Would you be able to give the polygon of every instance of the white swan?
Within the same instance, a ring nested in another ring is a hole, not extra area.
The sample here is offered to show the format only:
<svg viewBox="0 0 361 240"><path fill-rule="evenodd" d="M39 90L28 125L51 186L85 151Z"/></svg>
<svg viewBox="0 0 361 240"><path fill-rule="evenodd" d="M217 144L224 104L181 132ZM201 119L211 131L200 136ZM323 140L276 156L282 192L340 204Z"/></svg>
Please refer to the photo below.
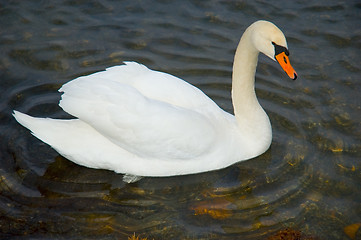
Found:
<svg viewBox="0 0 361 240"><path fill-rule="evenodd" d="M263 53L280 64L290 78L296 79L297 75L289 63L286 39L281 31L272 23L265 21L257 21L247 28L241 39L236 51L233 68L232 96L235 115L231 115L220 108L199 89L174 76L149 69L143 65L133 62L125 62L125 65L115 66L87 76L82 76L67 83L58 90L63 93L59 106L78 119L64 120L45 118L35 118L16 111L12 114L20 124L31 130L33 135L49 145L66 158L80 165L92 168L107 169L126 174L124 180L129 182L138 180L137 176L166 176L190 174L224 168L236 162L253 158L263 153L269 148L272 138L272 131L269 119L257 100L254 88L255 74L259 51Z"/></svg>

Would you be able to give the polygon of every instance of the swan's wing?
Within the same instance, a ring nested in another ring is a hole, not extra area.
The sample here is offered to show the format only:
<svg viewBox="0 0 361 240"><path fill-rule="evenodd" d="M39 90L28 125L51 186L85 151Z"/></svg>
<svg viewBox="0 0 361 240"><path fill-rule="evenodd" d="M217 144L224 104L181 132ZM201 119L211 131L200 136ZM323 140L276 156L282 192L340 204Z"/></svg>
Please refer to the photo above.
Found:
<svg viewBox="0 0 361 240"><path fill-rule="evenodd" d="M203 94L199 97L195 97L199 93L195 93L192 86L188 92L181 81L178 88L183 94L178 105L149 97L155 91L149 90L147 96L133 86L106 78L102 78L101 74L97 74L96 78L92 75L76 79L64 85L60 90L64 92L60 105L65 111L91 125L100 133L124 149L144 158L170 158L185 159L197 157L212 147L213 142L217 139L213 124L208 117L213 114L209 109L214 108L208 106L207 100L203 100ZM192 108L187 108L186 104L194 106L199 105L205 106L199 112ZM165 88L159 82L155 81L154 85L158 85L162 92L169 91L169 87ZM175 90L173 96L169 101L178 102L174 96L180 91ZM177 89L177 83L173 83L172 88ZM208 115L203 112L208 111ZM168 93L164 95L173 95Z"/></svg>
<svg viewBox="0 0 361 240"><path fill-rule="evenodd" d="M80 77L75 80L102 79L104 82L109 80L131 86L138 90L143 95L149 98L169 103L175 106L179 106L197 111L209 111L209 108L215 109L219 108L214 102L199 89L177 77L166 73L152 70L141 64L134 62L125 62L125 64L108 68L104 71L99 72L86 76ZM67 87L67 85L72 85L72 81L64 86L60 91L64 91Z"/></svg>

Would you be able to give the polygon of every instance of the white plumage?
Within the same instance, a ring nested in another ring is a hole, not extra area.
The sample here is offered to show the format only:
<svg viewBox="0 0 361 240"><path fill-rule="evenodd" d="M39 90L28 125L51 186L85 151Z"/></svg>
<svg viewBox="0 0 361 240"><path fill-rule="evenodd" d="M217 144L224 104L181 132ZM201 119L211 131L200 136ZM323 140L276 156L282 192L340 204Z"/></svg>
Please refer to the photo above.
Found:
<svg viewBox="0 0 361 240"><path fill-rule="evenodd" d="M254 72L252 78L253 64L255 69L256 64L243 62L243 69L251 72L251 77L233 76L233 84L239 84L237 88L233 88L232 95L244 94L234 104L236 117L222 110L199 89L172 75L148 69L143 65L133 62L126 62L122 65L109 68L104 71L77 78L63 85L59 90L63 94L59 104L63 110L77 118L72 120L63 120L44 118L35 118L14 110L14 115L17 121L30 130L38 138L51 146L63 156L76 163L88 167L114 170L115 172L138 176L167 176L197 173L226 167L238 161L253 158L267 150L271 141L271 127L267 116L255 98L254 89ZM273 24L263 21L258 21L249 28L257 33L257 24L265 24L279 35L284 35ZM238 66L243 57L241 41L236 54L234 67ZM249 51L251 42L243 40L245 51ZM252 92L241 87L250 83ZM238 107L247 103L247 107ZM285 45L285 41L279 44Z"/></svg>

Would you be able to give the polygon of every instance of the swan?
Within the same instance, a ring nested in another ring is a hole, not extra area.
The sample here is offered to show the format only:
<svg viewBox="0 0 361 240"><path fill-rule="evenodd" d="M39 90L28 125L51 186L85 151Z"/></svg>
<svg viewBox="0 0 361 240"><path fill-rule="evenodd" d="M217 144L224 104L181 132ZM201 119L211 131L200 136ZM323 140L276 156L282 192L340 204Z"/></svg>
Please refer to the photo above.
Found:
<svg viewBox="0 0 361 240"><path fill-rule="evenodd" d="M290 78L297 79L297 74L290 64L286 39L282 31L271 22L260 20L250 25L242 35L234 57L232 80L232 99L234 110L234 115L224 111L199 89L176 77L166 73L152 70L141 64L134 62L126 62L122 65L110 67L103 71L79 77L63 85L59 90L62 94L59 104L62 109L76 118L67 120L33 117L14 110L13 115L19 123L30 130L34 136L49 145L61 155L77 164L92 168L112 170L124 174L123 181L134 182L143 177L159 177L192 174L224 168L237 162L253 158L265 152L270 146L272 139L272 131L269 118L257 100L254 83L259 52L278 62Z"/></svg>

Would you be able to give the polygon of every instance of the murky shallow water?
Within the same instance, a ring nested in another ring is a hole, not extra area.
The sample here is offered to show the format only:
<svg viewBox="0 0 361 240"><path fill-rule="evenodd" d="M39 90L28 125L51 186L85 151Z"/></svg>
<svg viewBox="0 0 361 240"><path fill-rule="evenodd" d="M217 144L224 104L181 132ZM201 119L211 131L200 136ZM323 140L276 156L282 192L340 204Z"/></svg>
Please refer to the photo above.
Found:
<svg viewBox="0 0 361 240"><path fill-rule="evenodd" d="M156 239L262 239L288 226L323 239L349 239L344 231L344 227L361 222L360 103L360 91L361 5L355 1L330 1L324 2L284 1L273 3L266 1L241 2L237 1L120 1L50 1L43 3L36 1L11 1L0 4L0 131L1 140L0 161L0 234L1 238L64 239L127 239L133 232ZM241 35L247 26L258 19L270 20L280 27L287 37L293 65L300 76L296 82L290 81L277 64L261 55L257 73L257 94L271 119L274 136L272 146L265 154L252 160L236 164L226 169L197 175L163 178L146 178L134 184L123 184L121 175L108 171L90 169L76 165L61 157L52 149L35 138L25 129L18 125L11 116L12 108L32 115L59 118L69 118L57 105L60 95L56 90L64 83L78 76L98 71L126 60L138 61L153 69L164 71L180 77L200 88L226 110L232 112L230 95L233 54Z"/></svg>

